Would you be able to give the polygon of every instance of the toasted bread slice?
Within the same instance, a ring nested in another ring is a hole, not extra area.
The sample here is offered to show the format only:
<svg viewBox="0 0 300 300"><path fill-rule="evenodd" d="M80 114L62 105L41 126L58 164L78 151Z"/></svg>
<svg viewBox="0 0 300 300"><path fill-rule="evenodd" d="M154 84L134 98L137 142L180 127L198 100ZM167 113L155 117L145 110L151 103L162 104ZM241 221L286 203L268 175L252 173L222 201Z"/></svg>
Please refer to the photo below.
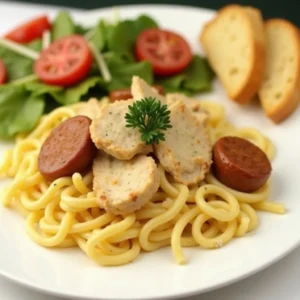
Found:
<svg viewBox="0 0 300 300"><path fill-rule="evenodd" d="M279 123L289 116L297 107L300 97L299 85L300 59L300 42L299 33L297 27L285 20L281 19L270 19L265 24L265 33L267 54L266 65L266 70L264 80L259 91L259 95L262 106L267 116L276 123Z"/></svg>
<svg viewBox="0 0 300 300"><path fill-rule="evenodd" d="M251 7L244 7L237 5L228 5L220 10L217 15L213 20L206 24L200 36L200 40L206 53L211 66L222 83L227 92L229 98L241 104L245 104L249 102L257 92L263 79L265 68L265 40L263 30L263 21L260 11Z"/></svg>

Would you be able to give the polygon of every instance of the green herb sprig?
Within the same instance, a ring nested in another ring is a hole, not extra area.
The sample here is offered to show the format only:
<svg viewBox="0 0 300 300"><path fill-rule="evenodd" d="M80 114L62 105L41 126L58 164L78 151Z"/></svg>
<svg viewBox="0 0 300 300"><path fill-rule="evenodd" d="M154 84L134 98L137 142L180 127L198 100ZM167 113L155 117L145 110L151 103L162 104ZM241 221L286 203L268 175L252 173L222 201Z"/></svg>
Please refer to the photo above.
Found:
<svg viewBox="0 0 300 300"><path fill-rule="evenodd" d="M149 97L137 101L132 105L128 105L129 111L125 116L127 123L126 127L133 128L138 128L141 135L141 140L145 142L148 145L153 144L157 144L161 141L165 141L165 135L163 131L165 131L173 126L170 123L170 112L168 109L167 105L162 104L159 100Z"/></svg>

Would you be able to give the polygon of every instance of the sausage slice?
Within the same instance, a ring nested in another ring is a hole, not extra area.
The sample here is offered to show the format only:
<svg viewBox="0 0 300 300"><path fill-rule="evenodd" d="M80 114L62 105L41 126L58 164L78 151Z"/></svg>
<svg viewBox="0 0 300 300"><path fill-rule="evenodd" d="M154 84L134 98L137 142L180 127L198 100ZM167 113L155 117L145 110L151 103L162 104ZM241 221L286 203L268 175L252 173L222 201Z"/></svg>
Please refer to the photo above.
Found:
<svg viewBox="0 0 300 300"><path fill-rule="evenodd" d="M247 193L255 191L262 187L268 179L272 170L270 162L264 152L259 148L247 140L241 138L228 136L220 139L216 142L213 148L213 172L220 182L229 187L236 190Z"/></svg>
<svg viewBox="0 0 300 300"><path fill-rule="evenodd" d="M38 167L41 174L48 180L54 180L60 177L69 176L76 172L82 172L91 164L96 154L96 148L91 139L89 129L91 123L91 119L85 116L76 116L65 121L55 128L43 144L38 157Z"/></svg>

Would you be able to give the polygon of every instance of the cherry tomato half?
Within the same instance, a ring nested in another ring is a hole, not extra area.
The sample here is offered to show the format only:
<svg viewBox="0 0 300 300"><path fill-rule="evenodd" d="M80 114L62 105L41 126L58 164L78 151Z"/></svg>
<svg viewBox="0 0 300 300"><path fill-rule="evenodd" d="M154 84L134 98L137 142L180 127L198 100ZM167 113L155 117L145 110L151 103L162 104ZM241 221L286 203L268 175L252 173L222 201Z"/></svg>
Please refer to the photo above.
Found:
<svg viewBox="0 0 300 300"><path fill-rule="evenodd" d="M154 28L143 31L139 36L138 36L135 47L136 56L138 60L147 60L152 64L154 73L157 75L167 76L168 75L172 75L180 72L187 67L187 66L191 61L192 57L192 53L190 48L187 42L179 35L173 32L168 31Z"/></svg>
<svg viewBox="0 0 300 300"><path fill-rule="evenodd" d="M50 29L51 25L47 16L43 15L43 16L38 17L20 25L5 35L5 38L20 43L27 43L38 38L42 38L43 32Z"/></svg>
<svg viewBox="0 0 300 300"><path fill-rule="evenodd" d="M7 75L6 68L2 60L0 60L0 85L5 83L7 79Z"/></svg>
<svg viewBox="0 0 300 300"><path fill-rule="evenodd" d="M60 39L51 44L47 49L43 50L34 66L34 70L37 76L44 82L51 85L69 86L77 83L86 77L92 65L92 57L88 43L85 38L79 35L71 35Z"/></svg>

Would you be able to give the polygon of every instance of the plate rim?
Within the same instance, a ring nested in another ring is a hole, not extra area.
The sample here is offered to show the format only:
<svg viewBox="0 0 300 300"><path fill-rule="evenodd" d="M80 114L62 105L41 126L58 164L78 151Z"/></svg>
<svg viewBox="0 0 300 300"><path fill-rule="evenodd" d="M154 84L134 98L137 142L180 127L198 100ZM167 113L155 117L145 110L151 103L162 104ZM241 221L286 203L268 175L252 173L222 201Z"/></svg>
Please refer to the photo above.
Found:
<svg viewBox="0 0 300 300"><path fill-rule="evenodd" d="M261 267L244 274L241 276L232 279L222 283L218 285L212 286L199 290L195 289L188 292L178 293L169 293L168 296L156 297L157 296L145 297L133 297L111 298L113 297L106 298L90 296L84 296L84 298L75 294L68 294L47 289L33 283L27 282L27 280L16 279L13 275L7 274L0 269L0 277L12 283L27 289L32 290L38 293L50 296L58 297L66 299L83 300L142 300L156 300L179 299L183 297L190 297L198 295L202 295L227 286L237 283L250 277L272 266L277 263L284 258L300 247L300 242L293 247L292 247L287 251L280 256L264 265L261 265Z"/></svg>

